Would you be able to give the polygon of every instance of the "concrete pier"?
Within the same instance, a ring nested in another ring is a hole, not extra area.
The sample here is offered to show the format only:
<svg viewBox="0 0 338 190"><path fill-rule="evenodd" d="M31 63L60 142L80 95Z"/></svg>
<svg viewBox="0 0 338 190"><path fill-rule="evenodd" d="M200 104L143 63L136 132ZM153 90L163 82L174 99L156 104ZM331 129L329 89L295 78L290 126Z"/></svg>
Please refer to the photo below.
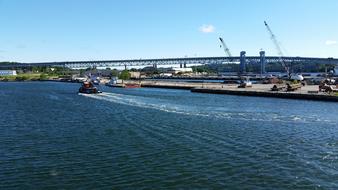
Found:
<svg viewBox="0 0 338 190"><path fill-rule="evenodd" d="M275 92L271 91L273 84L254 84L252 88L238 88L237 84L208 83L203 83L199 82L195 83L185 82L180 82L158 81L141 81L141 87L154 88L182 89L191 90L191 92L199 93L222 94L235 95L246 96L269 97L277 98L296 99L310 100L325 101L338 102L338 96L335 94L329 94L318 92L318 85L311 85L305 86L298 90L291 92Z"/></svg>
<svg viewBox="0 0 338 190"><path fill-rule="evenodd" d="M194 88L190 90L193 92L203 93L220 94L236 95L247 96L268 97L278 98L295 99L310 100L325 101L338 102L338 96L323 94L298 93L290 92L281 92L261 91L241 90L230 90L226 89L206 88Z"/></svg>

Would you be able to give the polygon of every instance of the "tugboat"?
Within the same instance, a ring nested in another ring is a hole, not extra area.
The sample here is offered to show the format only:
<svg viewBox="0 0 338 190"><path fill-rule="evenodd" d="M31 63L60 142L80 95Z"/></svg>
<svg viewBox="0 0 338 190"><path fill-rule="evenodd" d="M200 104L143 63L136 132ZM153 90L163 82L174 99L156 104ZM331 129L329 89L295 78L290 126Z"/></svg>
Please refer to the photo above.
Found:
<svg viewBox="0 0 338 190"><path fill-rule="evenodd" d="M92 82L83 82L81 87L79 89L79 93L92 94L103 93L97 89L98 88L94 86Z"/></svg>

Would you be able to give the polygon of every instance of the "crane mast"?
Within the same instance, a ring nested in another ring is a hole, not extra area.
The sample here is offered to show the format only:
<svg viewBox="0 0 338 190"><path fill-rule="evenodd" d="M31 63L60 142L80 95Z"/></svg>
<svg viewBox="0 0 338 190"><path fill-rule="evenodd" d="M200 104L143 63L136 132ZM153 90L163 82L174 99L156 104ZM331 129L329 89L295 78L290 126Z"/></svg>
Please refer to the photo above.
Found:
<svg viewBox="0 0 338 190"><path fill-rule="evenodd" d="M224 49L224 52L229 56L227 57L232 57L232 55L229 49L225 43L223 39L223 38L220 37L219 39Z"/></svg>
<svg viewBox="0 0 338 190"><path fill-rule="evenodd" d="M265 20L264 23L268 31L271 36L271 39L274 44L278 54L279 60L280 61L282 66L287 73L288 77L290 77L290 73L289 69L286 65L283 59L283 55L284 56L281 48L278 42L276 37L272 31L270 27Z"/></svg>

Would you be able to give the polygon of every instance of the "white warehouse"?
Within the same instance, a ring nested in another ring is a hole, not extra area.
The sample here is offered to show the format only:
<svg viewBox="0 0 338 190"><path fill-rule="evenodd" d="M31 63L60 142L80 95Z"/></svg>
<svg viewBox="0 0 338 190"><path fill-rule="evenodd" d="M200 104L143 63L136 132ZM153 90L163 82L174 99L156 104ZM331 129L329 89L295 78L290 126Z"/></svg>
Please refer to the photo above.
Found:
<svg viewBox="0 0 338 190"><path fill-rule="evenodd" d="M13 76L17 75L16 71L14 70L0 70L0 76Z"/></svg>

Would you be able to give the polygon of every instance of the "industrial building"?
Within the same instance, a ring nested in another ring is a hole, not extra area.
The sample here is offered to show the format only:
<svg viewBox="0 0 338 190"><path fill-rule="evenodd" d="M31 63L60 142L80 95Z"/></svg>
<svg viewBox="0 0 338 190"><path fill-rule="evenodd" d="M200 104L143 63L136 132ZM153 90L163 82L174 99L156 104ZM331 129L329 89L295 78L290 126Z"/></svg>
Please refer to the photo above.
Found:
<svg viewBox="0 0 338 190"><path fill-rule="evenodd" d="M17 72L14 70L0 70L0 76L13 76L17 75Z"/></svg>
<svg viewBox="0 0 338 190"><path fill-rule="evenodd" d="M192 68L180 68L174 67L170 69L171 72L176 74L181 73L189 73L193 72Z"/></svg>

